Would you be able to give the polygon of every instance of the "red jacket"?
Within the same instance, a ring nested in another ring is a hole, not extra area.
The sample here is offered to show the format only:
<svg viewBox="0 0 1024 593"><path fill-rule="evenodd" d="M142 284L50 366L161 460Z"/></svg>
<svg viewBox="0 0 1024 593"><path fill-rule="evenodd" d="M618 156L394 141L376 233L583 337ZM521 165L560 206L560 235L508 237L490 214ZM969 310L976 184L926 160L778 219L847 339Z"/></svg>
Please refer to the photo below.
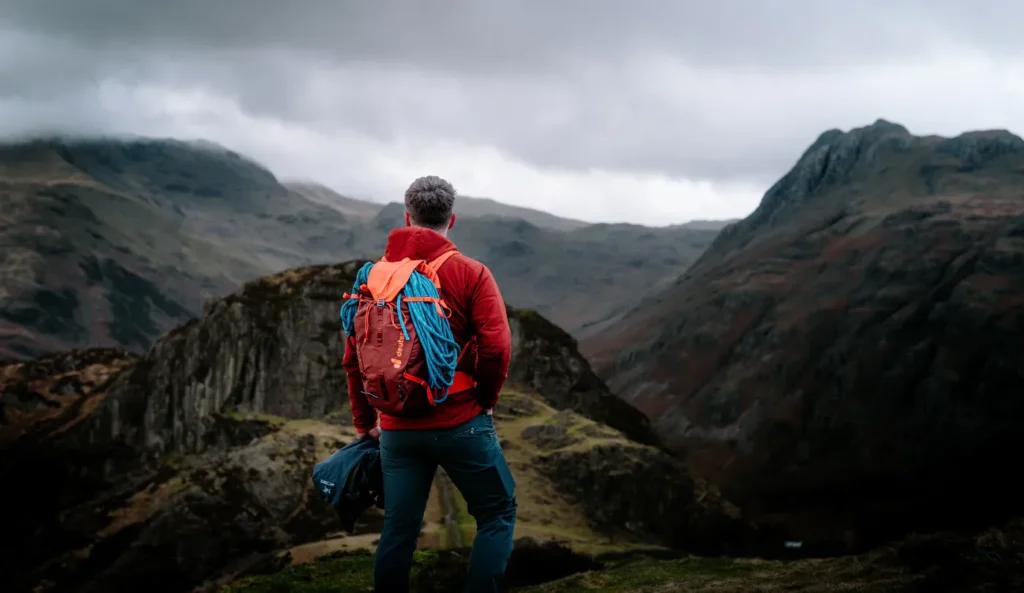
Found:
<svg viewBox="0 0 1024 593"><path fill-rule="evenodd" d="M442 297L451 310L449 321L453 335L461 349L471 338L476 337L476 345L470 347L457 369L472 374L478 385L473 389L451 394L426 417L402 418L380 414L380 427L385 430L422 430L448 428L465 423L496 403L507 376L511 353L511 334L503 298L489 269L483 264L460 253L451 257L438 271ZM404 258L431 260L456 247L449 239L434 231L420 227L405 227L390 231L384 257L389 261L398 261ZM361 393L362 387L354 337L348 336L343 362L348 378L349 398L355 427L361 434L377 425L377 412Z"/></svg>

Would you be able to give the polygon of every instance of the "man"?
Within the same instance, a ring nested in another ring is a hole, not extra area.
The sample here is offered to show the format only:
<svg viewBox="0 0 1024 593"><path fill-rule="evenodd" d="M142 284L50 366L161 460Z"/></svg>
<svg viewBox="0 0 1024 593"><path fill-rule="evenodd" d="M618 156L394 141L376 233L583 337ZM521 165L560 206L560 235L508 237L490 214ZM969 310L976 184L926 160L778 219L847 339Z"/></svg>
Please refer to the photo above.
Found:
<svg viewBox="0 0 1024 593"><path fill-rule="evenodd" d="M354 336L349 336L344 359L354 423L358 432L379 439L384 482L385 520L375 559L374 583L377 593L408 592L412 557L417 544L425 508L437 466L442 467L466 500L469 513L476 519L477 529L468 569L467 592L498 592L511 551L517 506L514 494L514 480L495 433L492 412L507 375L511 351L511 336L503 300L492 273L481 263L457 252L438 269L442 298L451 310L450 329L460 348L470 345L457 370L472 374L476 387L451 394L424 416L412 418L378 415L363 394ZM430 261L456 247L446 238L456 219L453 210L456 192L450 183L434 175L415 180L405 193L405 227L391 231L384 254L387 261L396 262L406 258Z"/></svg>

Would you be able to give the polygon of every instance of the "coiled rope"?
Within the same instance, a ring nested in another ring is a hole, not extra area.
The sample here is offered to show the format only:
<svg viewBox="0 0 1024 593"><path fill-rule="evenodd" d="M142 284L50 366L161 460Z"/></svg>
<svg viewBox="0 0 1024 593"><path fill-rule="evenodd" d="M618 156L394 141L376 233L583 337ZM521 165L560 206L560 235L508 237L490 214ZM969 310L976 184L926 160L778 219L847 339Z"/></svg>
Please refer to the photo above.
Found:
<svg viewBox="0 0 1024 593"><path fill-rule="evenodd" d="M452 334L449 320L442 315L436 302L441 297L432 281L418 271L414 271L396 299L394 306L398 316L398 323L407 342L409 338L402 311L402 298L429 298L435 301L413 301L405 303L425 356L428 372L427 382L433 391L444 394L439 398L434 398L435 403L441 403L448 397L448 390L454 380L460 349ZM343 329L348 336L354 335L355 317L360 299L349 299L343 303L340 312ZM360 287L367 283L369 272L375 262L368 262L358 271L351 293L357 294Z"/></svg>

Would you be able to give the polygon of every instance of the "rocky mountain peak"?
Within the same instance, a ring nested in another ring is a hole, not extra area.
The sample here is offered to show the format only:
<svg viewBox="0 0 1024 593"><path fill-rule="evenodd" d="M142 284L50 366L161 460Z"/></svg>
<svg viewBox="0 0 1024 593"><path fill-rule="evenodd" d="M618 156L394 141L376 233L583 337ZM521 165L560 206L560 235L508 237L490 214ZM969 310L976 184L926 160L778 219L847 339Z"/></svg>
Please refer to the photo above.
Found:
<svg viewBox="0 0 1024 593"><path fill-rule="evenodd" d="M710 252L717 253L747 244L759 228L789 227L799 222L818 221L823 224L881 205L906 206L913 200L931 196L990 191L993 187L1019 184L1024 154L1024 140L1005 130L967 132L954 137L912 135L903 125L878 118L873 124L849 130L830 129L821 134L800 157L795 165L766 192L758 207L749 217L725 230Z"/></svg>
<svg viewBox="0 0 1024 593"><path fill-rule="evenodd" d="M1019 157L1024 155L1024 140L1007 130L988 130L967 132L953 138L945 139L936 147L939 152L949 154L961 160L967 168L973 168L982 167L986 164L1000 157L1009 156Z"/></svg>
<svg viewBox="0 0 1024 593"><path fill-rule="evenodd" d="M903 126L883 121L854 131L826 131L767 195L755 214L725 230L707 253L678 280L583 344L612 389L648 414L663 441L685 454L692 469L719 486L740 505L755 503L810 532L856 533L858 538L880 541L904 530L948 525L950 504L958 504L957 519L981 524L1019 513L1020 491L992 461L1024 447L1018 428L1024 413L1021 398L1024 361L1014 350L1022 332L1024 243L1019 239L1024 215L1024 141L1005 131L970 132L952 138L910 135ZM791 502L817 499L818 512ZM840 499L850 515L829 515Z"/></svg>
<svg viewBox="0 0 1024 593"><path fill-rule="evenodd" d="M752 217L759 222L770 221L785 211L796 208L835 187L850 183L855 179L861 180L884 167L883 162L893 154L908 150L916 140L904 126L880 119L871 125L844 132L838 129L832 129L825 132L805 151L792 169L768 190Z"/></svg>

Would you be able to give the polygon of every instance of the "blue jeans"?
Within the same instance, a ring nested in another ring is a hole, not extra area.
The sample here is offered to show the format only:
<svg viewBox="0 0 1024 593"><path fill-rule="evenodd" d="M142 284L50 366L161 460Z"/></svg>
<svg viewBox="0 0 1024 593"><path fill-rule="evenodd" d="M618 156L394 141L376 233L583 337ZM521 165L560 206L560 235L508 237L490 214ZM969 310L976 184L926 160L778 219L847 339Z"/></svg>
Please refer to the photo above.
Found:
<svg viewBox="0 0 1024 593"><path fill-rule="evenodd" d="M488 593L499 591L512 546L517 506L514 493L515 482L498 441L492 418L486 415L481 415L452 429L381 431L380 446L385 498L385 520L375 559L374 581L376 593L404 593L408 592L412 558L416 547L431 486L438 464L443 468L466 501L469 513L476 519L477 529L470 558L465 592Z"/></svg>

